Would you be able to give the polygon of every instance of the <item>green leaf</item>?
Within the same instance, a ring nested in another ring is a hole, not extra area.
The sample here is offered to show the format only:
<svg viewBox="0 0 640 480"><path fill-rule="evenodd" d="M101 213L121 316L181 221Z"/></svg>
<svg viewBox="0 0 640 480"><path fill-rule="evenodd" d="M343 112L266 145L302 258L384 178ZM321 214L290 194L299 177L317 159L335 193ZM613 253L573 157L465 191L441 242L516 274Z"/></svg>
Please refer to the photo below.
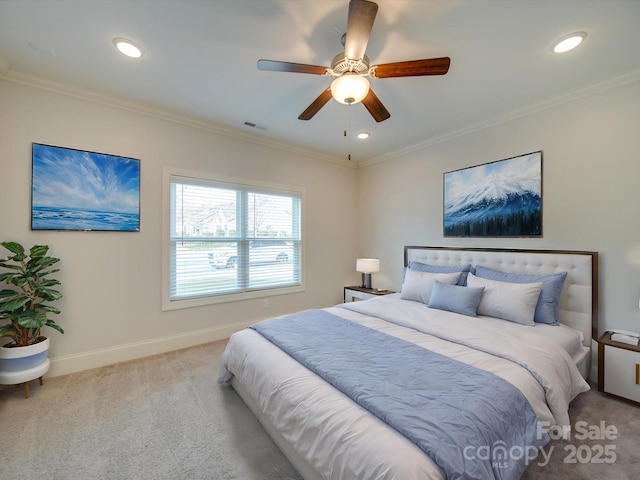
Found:
<svg viewBox="0 0 640 480"><path fill-rule="evenodd" d="M26 259L28 255L24 254L17 254L15 255L6 257L8 258L8 259L19 263ZM22 268L21 265L20 268Z"/></svg>
<svg viewBox="0 0 640 480"><path fill-rule="evenodd" d="M17 255L23 255L24 253L24 248L19 243L15 242L1 242L0 245L1 245L8 250L13 253Z"/></svg>
<svg viewBox="0 0 640 480"><path fill-rule="evenodd" d="M60 314L61 313L60 310L54 307L47 305L42 304L37 307L41 310L46 311L50 313L56 314Z"/></svg>
<svg viewBox="0 0 640 480"><path fill-rule="evenodd" d="M20 293L15 291L15 290L8 289L4 289L0 291L0 301L4 301L8 299L12 298L18 295L23 295Z"/></svg>
<svg viewBox="0 0 640 480"><path fill-rule="evenodd" d="M51 320L47 320L46 326L53 328L58 331L62 334L64 334L64 330L61 327Z"/></svg>
<svg viewBox="0 0 640 480"><path fill-rule="evenodd" d="M0 303L0 311L11 312L19 309L23 307L30 302L30 298L25 296L21 296L13 300L5 301L7 302Z"/></svg>
<svg viewBox="0 0 640 480"><path fill-rule="evenodd" d="M49 249L49 247L45 245L35 245L31 247L30 251L30 255L32 258L37 257L41 257L45 256Z"/></svg>
<svg viewBox="0 0 640 480"><path fill-rule="evenodd" d="M8 281L6 282L12 284L21 288L28 284L30 280L26 277L22 275L17 275L17 274L6 280Z"/></svg>
<svg viewBox="0 0 640 480"><path fill-rule="evenodd" d="M4 261L0 261L0 266L8 269L21 271L22 270L22 266L21 265L9 264ZM11 272L7 272L2 275L13 275L15 274Z"/></svg>
<svg viewBox="0 0 640 480"><path fill-rule="evenodd" d="M0 280L4 282L6 277L10 277L14 275L20 275L22 271L22 267L19 266L21 265L3 265L0 261L0 266L4 268L7 268L11 270L18 270L19 273L9 272L5 272L1 274L0 275Z"/></svg>
<svg viewBox="0 0 640 480"><path fill-rule="evenodd" d="M18 316L16 322L22 327L30 329L37 329L47 324L48 319L44 313L33 311L26 311Z"/></svg>
<svg viewBox="0 0 640 480"><path fill-rule="evenodd" d="M59 258L49 257L34 257L27 262L27 270L32 273L40 272L45 269L58 262L59 262Z"/></svg>
<svg viewBox="0 0 640 480"><path fill-rule="evenodd" d="M62 298L62 294L58 291L53 289L45 288L38 288L36 289L36 293L40 298L41 296L44 300L51 301L60 300L58 299Z"/></svg>

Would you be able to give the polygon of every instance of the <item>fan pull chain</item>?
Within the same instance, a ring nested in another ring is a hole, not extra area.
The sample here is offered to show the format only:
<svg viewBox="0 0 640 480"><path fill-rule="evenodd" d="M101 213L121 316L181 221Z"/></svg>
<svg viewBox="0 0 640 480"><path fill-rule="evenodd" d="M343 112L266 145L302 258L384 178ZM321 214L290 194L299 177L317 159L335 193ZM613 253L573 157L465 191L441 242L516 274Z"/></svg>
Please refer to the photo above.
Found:
<svg viewBox="0 0 640 480"><path fill-rule="evenodd" d="M348 110L346 122L346 127L344 131L344 137L348 137L347 140L348 142L347 147L348 153L347 157L350 162L351 160L351 152L350 154L351 146L350 128L351 118L351 108L352 104L350 102L347 106Z"/></svg>

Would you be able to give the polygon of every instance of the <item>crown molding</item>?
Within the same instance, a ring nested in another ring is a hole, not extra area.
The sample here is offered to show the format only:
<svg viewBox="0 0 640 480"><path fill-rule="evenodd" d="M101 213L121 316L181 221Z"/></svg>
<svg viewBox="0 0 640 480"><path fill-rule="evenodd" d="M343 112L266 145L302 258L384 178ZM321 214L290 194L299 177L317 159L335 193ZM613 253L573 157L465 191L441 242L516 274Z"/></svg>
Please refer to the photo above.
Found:
<svg viewBox="0 0 640 480"><path fill-rule="evenodd" d="M417 152L437 144L446 142L549 109L609 90L617 88L640 80L640 68L599 82L595 82L552 98L530 104L513 111L442 135L436 136L384 155L354 162L290 144L269 139L261 136L230 128L213 122L205 121L166 110L110 96L11 70L0 60L0 79L9 81L140 114L189 127L267 147L277 149L352 168L362 168Z"/></svg>
<svg viewBox="0 0 640 480"><path fill-rule="evenodd" d="M385 155L358 162L358 168L376 164L422 150L434 145L446 142L527 116L606 91L620 87L640 80L640 69L636 69L600 82L595 82L555 97L530 104L506 114L481 122L438 136L431 138Z"/></svg>
<svg viewBox="0 0 640 480"><path fill-rule="evenodd" d="M0 58L0 78L4 80L100 104L159 119L189 127L255 144L285 151L352 168L357 168L357 164L312 150L299 147L283 142L276 141L254 134L227 127L213 122L205 121L170 111L87 90L35 76L8 69L3 70L4 65Z"/></svg>

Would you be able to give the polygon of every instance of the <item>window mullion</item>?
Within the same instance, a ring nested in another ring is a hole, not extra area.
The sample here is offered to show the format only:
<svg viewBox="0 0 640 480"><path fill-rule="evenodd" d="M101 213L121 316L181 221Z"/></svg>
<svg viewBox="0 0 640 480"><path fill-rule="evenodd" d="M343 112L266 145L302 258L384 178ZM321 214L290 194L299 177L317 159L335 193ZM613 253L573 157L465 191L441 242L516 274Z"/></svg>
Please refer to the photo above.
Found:
<svg viewBox="0 0 640 480"><path fill-rule="evenodd" d="M237 275L237 280L240 290L245 291L249 284L249 260L248 221L248 193L244 190L238 190L236 197L236 219L240 240L237 246L238 252Z"/></svg>

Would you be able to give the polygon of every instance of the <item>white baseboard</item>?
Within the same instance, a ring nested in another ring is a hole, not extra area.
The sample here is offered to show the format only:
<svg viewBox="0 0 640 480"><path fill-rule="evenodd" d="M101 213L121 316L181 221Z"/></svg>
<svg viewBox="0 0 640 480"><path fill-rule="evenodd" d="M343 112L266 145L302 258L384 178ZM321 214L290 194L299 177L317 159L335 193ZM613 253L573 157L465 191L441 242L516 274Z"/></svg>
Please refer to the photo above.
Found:
<svg viewBox="0 0 640 480"><path fill-rule="evenodd" d="M50 377L59 376L108 365L190 347L228 338L234 333L256 322L252 322L237 324L201 330L134 343L90 351L72 355L50 358L50 368L46 376Z"/></svg>

